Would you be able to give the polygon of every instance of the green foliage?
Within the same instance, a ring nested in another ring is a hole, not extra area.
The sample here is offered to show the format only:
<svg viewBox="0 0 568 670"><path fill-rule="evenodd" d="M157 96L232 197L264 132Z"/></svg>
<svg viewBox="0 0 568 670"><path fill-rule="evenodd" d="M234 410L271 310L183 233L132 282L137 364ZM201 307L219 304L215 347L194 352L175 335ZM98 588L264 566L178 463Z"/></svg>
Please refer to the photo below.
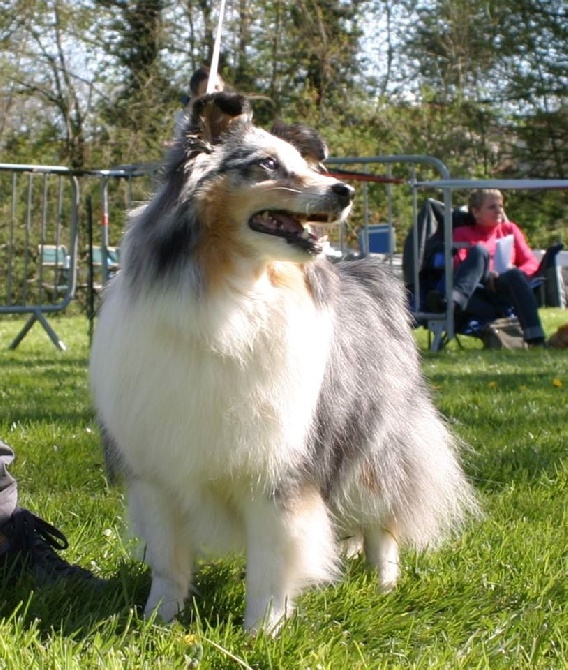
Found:
<svg viewBox="0 0 568 670"><path fill-rule="evenodd" d="M454 177L475 178L502 177L566 178L567 152L566 67L565 44L568 39L566 9L561 0L505 0L501 2L430 0L418 3L366 0L347 2L258 0L227 4L219 68L228 84L255 96L256 122L268 127L275 116L312 124L327 138L333 156L425 153L442 159ZM174 131L174 117L179 108L179 94L187 92L189 79L196 66L210 62L218 8L211 3L127 2L120 0L92 0L78 4L69 0L42 3L26 0L0 2L0 98L4 117L0 126L0 149L6 162L67 164L72 167L102 167L161 160ZM530 240L536 245L565 233L568 208L565 191L518 198ZM377 196L378 210L385 195Z"/></svg>
<svg viewBox="0 0 568 670"><path fill-rule="evenodd" d="M0 393L0 436L15 448L17 458L12 470L19 480L21 503L64 530L71 543L64 556L111 580L103 593L65 584L36 589L28 577L10 581L0 572L0 666L11 670L76 669L200 668L215 670L242 668L354 669L473 668L492 670L552 670L564 668L568 650L566 567L568 489L565 354L559 351L494 352L480 350L474 340L465 340L465 352L452 345L445 354L424 354L423 366L434 397L453 429L472 446L465 453L466 468L480 495L485 516L439 550L425 554L403 553L403 577L397 591L385 597L376 593L376 581L361 559L347 561L345 579L335 586L309 591L300 599L299 615L288 623L278 638L248 637L241 630L244 590L242 557L200 564L196 580L197 593L177 622L167 627L155 621L143 621L140 613L149 588L149 573L133 555L135 549L124 530L124 500L122 488L109 488L105 480L97 431L89 399L87 324L84 317L58 317L53 324L69 347L67 353L56 352L38 326L14 353L0 348L3 384ZM1 319L0 341L7 345L22 325L22 319ZM549 333L567 318L563 310L543 310L543 320ZM424 343L422 330L416 336Z"/></svg>

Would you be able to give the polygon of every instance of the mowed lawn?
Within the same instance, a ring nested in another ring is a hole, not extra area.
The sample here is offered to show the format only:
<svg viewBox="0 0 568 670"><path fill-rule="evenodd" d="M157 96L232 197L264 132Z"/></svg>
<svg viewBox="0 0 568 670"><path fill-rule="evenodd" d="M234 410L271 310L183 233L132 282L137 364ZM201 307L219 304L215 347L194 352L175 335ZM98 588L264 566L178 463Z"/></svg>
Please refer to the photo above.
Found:
<svg viewBox="0 0 568 670"><path fill-rule="evenodd" d="M61 584L36 590L28 577L0 580L0 669L181 668L227 669L240 668L328 669L423 668L568 668L568 351L485 352L471 339L461 351L454 343L443 354L424 353L423 364L436 403L469 447L464 456L467 470L478 491L485 515L436 552L417 555L409 550L403 553L403 576L397 591L385 597L376 592L374 577L359 558L345 564L345 579L336 585L307 592L299 601L299 616L288 622L278 638L249 637L241 631L244 606L243 557L199 565L194 599L173 626L140 618L150 581L147 569L132 555L135 548L125 532L124 491L107 485L88 390L88 327L84 316L54 318L51 322L69 349L59 353L37 325L15 352L7 349L23 320L0 319L0 437L18 452L12 471L20 482L21 503L64 531L71 545L64 555L110 581L101 591ZM542 310L547 333L568 320L568 311ZM424 332L416 333L422 347L425 343ZM377 357L385 343L377 342Z"/></svg>

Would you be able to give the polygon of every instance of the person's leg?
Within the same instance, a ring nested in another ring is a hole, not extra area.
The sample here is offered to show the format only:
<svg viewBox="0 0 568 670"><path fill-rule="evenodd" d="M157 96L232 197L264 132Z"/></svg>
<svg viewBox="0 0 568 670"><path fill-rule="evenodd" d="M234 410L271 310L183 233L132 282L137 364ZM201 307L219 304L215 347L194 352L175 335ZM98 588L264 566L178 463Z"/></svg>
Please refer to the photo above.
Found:
<svg viewBox="0 0 568 670"><path fill-rule="evenodd" d="M483 287L478 287L467 303L467 308L464 313L468 319L473 318L480 322L485 323L506 315L506 311L501 304L503 300Z"/></svg>
<svg viewBox="0 0 568 670"><path fill-rule="evenodd" d="M10 519L17 506L17 482L8 471L7 466L13 461L14 455L10 447L0 440L0 527ZM10 539L0 532L0 555L9 549L10 543Z"/></svg>
<svg viewBox="0 0 568 670"><path fill-rule="evenodd" d="M525 341L532 343L539 343L544 342L544 333L538 310L537 302L529 281L526 275L517 268L513 268L501 274L495 280L495 293L507 297L513 305L523 331Z"/></svg>
<svg viewBox="0 0 568 670"><path fill-rule="evenodd" d="M456 312L466 312L469 302L478 287L487 277L489 262L489 256L487 250L479 245L474 245L469 249L466 257L454 271L452 299ZM447 305L446 299L440 291L429 291L426 300L429 311L436 312L444 312Z"/></svg>
<svg viewBox="0 0 568 670"><path fill-rule="evenodd" d="M17 482L8 471L7 466L14 460L14 453L10 447L0 440L0 525L8 520L12 515L17 506Z"/></svg>
<svg viewBox="0 0 568 670"><path fill-rule="evenodd" d="M465 311L471 298L478 287L487 277L489 262L489 256L487 250L478 244L469 249L466 258L458 266L454 272L454 286L452 296L452 300L459 309Z"/></svg>
<svg viewBox="0 0 568 670"><path fill-rule="evenodd" d="M38 584L51 582L64 577L72 577L76 579L100 582L89 571L67 562L54 551L68 548L68 543L64 535L53 526L26 509L18 508L18 497L17 482L7 469L14 459L14 451L0 439L0 577L7 578L15 576L20 569L31 569Z"/></svg>

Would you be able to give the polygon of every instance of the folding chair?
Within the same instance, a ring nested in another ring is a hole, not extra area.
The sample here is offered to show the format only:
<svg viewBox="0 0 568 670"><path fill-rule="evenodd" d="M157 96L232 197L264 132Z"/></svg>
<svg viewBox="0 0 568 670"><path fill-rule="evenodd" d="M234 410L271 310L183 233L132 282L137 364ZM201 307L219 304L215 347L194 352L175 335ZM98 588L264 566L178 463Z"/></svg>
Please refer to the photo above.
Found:
<svg viewBox="0 0 568 670"><path fill-rule="evenodd" d="M416 321L416 326L423 326L430 332L429 342L431 350L440 351L447 343L445 314L429 314L426 299L428 293L433 290L445 294L444 244L444 204L436 200L426 199L418 215L416 228L411 229L405 241L403 253L403 271L404 279L409 295L409 303L412 313L421 315ZM454 334L480 338L485 326L496 319L504 317L515 317L513 306L480 286L475 292L472 311L466 311L454 320ZM540 291L545 279L545 272L556 263L557 256L563 245L559 243L547 249L536 272L531 281L531 287L536 291ZM453 209L452 214L452 222L453 228L465 225L472 225L471 214L461 209ZM418 236L418 258L414 257L414 235ZM418 276L419 286L415 287L415 269L418 265ZM452 253L457 252L457 246L452 248Z"/></svg>
<svg viewBox="0 0 568 670"><path fill-rule="evenodd" d="M55 299L59 296L64 295L68 292L71 286L70 265L70 258L65 245L40 244L38 247L39 263L40 261L39 272L40 285L50 297L50 299Z"/></svg>

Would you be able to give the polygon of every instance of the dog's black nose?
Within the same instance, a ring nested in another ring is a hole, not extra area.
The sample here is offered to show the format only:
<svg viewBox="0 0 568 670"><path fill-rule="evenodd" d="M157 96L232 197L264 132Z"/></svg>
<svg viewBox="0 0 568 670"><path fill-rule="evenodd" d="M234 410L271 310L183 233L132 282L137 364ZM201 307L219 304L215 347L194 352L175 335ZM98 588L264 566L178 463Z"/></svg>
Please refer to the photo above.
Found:
<svg viewBox="0 0 568 670"><path fill-rule="evenodd" d="M354 188L342 182L338 182L333 185L331 189L336 196L337 196L341 206L346 207L350 204L353 198L355 192Z"/></svg>

